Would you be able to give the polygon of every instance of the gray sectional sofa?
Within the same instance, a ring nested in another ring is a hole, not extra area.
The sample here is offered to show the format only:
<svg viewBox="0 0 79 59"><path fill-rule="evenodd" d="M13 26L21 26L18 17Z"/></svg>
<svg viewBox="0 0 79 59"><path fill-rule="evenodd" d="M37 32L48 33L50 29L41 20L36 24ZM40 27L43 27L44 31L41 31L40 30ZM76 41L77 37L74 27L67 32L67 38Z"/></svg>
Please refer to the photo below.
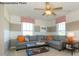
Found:
<svg viewBox="0 0 79 59"><path fill-rule="evenodd" d="M48 42L49 46L54 48L60 50L64 49L65 45L64 47L63 43L65 40L66 36L54 36L53 40Z"/></svg>
<svg viewBox="0 0 79 59"><path fill-rule="evenodd" d="M23 49L27 47L24 45L27 44L29 42L29 43L43 42L47 40L47 36L46 35L36 35L36 36L25 36L26 42L21 43L17 41L16 39L11 41L11 44L13 46L15 45L16 46L16 50L20 50L20 49ZM63 49L63 43L65 41L65 36L57 36L57 35L53 36L54 38L53 37L51 41L48 41L48 44L51 47L55 48L55 49L62 50ZM13 44L15 44L13 45ZM15 42L15 43L14 43Z"/></svg>

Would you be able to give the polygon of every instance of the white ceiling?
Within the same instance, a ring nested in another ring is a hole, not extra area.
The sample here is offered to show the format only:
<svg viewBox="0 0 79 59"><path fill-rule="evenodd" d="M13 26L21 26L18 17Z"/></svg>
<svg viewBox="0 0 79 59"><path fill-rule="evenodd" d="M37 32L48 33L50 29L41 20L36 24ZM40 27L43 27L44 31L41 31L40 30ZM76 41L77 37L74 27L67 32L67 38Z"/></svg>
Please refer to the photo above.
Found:
<svg viewBox="0 0 79 59"><path fill-rule="evenodd" d="M27 2L27 4L8 4L4 5L7 7L8 12L10 15L21 16L26 16L31 17L36 19L40 19L45 20L43 19L47 20L51 20L55 18L56 16L53 15L49 16L44 16L41 14L45 11L39 10L41 11L35 10L33 9L36 8L44 8L44 4L46 3L42 2ZM56 12L57 16L64 15L65 14L69 12L67 11L72 11L79 10L79 9L78 5L79 7L79 2L51 2L51 4L53 4L57 7L62 6L63 8L63 10L57 11Z"/></svg>

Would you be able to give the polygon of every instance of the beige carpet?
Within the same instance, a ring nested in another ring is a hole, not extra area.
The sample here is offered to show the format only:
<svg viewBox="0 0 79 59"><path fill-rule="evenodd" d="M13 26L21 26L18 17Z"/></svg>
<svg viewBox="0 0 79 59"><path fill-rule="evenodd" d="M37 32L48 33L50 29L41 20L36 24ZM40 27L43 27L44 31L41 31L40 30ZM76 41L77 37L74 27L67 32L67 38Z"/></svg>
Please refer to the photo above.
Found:
<svg viewBox="0 0 79 59"><path fill-rule="evenodd" d="M63 50L61 51L55 50L57 49L50 48L50 51L43 53L35 55L32 56L72 56L70 51ZM7 55L8 56L27 56L26 51L27 50L23 50L15 51L15 48L14 50L10 50ZM79 52L77 50L74 54L74 56L79 56Z"/></svg>

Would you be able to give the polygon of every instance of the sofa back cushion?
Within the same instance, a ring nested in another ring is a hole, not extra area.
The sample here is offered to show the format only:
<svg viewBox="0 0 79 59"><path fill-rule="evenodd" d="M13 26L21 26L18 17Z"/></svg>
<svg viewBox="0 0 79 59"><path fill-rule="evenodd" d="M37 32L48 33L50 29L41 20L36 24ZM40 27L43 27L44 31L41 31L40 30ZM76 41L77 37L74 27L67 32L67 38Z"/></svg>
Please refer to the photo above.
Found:
<svg viewBox="0 0 79 59"><path fill-rule="evenodd" d="M35 36L30 36L29 42L30 40L30 42L33 41L37 41L37 37Z"/></svg>
<svg viewBox="0 0 79 59"><path fill-rule="evenodd" d="M66 38L66 36L56 36L55 35L54 40L59 41L67 39Z"/></svg>
<svg viewBox="0 0 79 59"><path fill-rule="evenodd" d="M38 41L42 41L43 39L43 35L37 35L37 39Z"/></svg>

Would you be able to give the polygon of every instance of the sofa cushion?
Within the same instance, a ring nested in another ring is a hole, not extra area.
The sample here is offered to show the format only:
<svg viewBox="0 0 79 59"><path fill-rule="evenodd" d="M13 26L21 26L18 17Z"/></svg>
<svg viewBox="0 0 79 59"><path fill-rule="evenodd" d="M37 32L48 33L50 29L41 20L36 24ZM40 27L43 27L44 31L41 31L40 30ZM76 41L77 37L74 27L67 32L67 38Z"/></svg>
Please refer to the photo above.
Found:
<svg viewBox="0 0 79 59"><path fill-rule="evenodd" d="M55 48L58 49L63 49L61 48L62 46L62 45L60 41L52 41L48 43L49 45L50 46Z"/></svg>
<svg viewBox="0 0 79 59"><path fill-rule="evenodd" d="M58 41L63 40L65 40L66 36L56 36L55 35L54 40Z"/></svg>
<svg viewBox="0 0 79 59"><path fill-rule="evenodd" d="M30 36L25 36L25 41L28 42L29 42L30 38Z"/></svg>
<svg viewBox="0 0 79 59"><path fill-rule="evenodd" d="M52 44L56 45L60 45L60 42L58 41L53 41Z"/></svg>
<svg viewBox="0 0 79 59"><path fill-rule="evenodd" d="M30 36L30 41L29 39L30 43L32 41L37 41L37 37L35 36Z"/></svg>
<svg viewBox="0 0 79 59"><path fill-rule="evenodd" d="M57 42L58 38L57 36L56 36L54 36L54 40L56 40Z"/></svg>
<svg viewBox="0 0 79 59"><path fill-rule="evenodd" d="M43 36L42 35L39 35L38 37L37 35L37 39L38 41L42 41L43 40Z"/></svg>
<svg viewBox="0 0 79 59"><path fill-rule="evenodd" d="M33 42L27 42L25 45L25 46L30 47L31 46L35 46L37 44Z"/></svg>
<svg viewBox="0 0 79 59"><path fill-rule="evenodd" d="M21 43L17 41L16 44L16 46L22 46L26 44L26 42Z"/></svg>

